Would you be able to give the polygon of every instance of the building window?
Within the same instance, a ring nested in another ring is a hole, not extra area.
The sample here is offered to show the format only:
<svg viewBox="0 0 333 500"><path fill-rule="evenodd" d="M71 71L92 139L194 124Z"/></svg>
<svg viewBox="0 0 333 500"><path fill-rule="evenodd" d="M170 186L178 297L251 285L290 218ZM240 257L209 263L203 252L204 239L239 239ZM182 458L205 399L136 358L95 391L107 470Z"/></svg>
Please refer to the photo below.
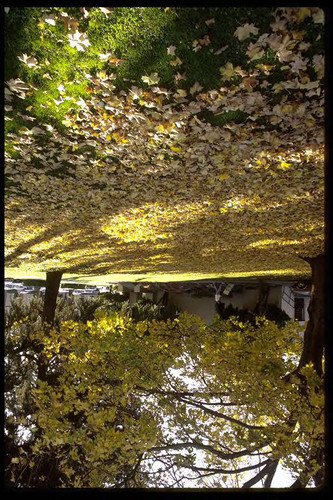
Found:
<svg viewBox="0 0 333 500"><path fill-rule="evenodd" d="M295 313L294 316L295 320L300 321L304 321L305 316L304 298L299 297L295 297L294 308Z"/></svg>

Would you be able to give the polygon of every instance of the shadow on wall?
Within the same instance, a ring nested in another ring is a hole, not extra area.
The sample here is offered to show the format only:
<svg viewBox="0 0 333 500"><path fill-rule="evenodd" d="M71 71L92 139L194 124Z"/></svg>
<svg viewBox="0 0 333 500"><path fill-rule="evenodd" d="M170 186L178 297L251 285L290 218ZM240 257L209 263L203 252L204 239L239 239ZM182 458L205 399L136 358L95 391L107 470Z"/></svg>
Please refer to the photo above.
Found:
<svg viewBox="0 0 333 500"><path fill-rule="evenodd" d="M267 300L267 304L277 311L278 309L282 311L281 317L298 320L302 323L309 319L308 310L310 299L310 292L299 293L294 291L293 287L289 284L277 284L269 286ZM170 292L169 297L170 303L174 305L181 310L198 315L210 325L217 312L216 302L214 297L196 297L186 293L174 293ZM230 305L234 308L241 310L254 311L260 299L260 287L248 286L243 288L238 292L233 292L228 296L222 295L219 302L226 308Z"/></svg>

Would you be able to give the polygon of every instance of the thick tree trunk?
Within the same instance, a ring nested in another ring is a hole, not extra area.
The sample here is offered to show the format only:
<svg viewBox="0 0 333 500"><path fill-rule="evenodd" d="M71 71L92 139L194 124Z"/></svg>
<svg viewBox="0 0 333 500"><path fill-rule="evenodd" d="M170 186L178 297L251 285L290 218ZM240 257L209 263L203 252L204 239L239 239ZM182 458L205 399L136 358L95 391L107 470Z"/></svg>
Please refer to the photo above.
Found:
<svg viewBox="0 0 333 500"><path fill-rule="evenodd" d="M48 335L48 330L53 324L55 315L56 303L57 298L60 284L63 272L59 271L51 271L47 272L46 281L46 286L43 310L42 315L42 321L44 325L44 335ZM47 359L42 351L38 357L37 368L38 366L38 379L45 381L47 372Z"/></svg>
<svg viewBox="0 0 333 500"><path fill-rule="evenodd" d="M309 320L304 335L304 344L302 353L297 371L307 364L312 362L316 371L320 375L322 375L322 362L324 350L324 326L325 280L325 259L324 255L320 255L314 258L304 258L311 265L312 273L312 285L311 298L308 310L309 314Z"/></svg>
<svg viewBox="0 0 333 500"><path fill-rule="evenodd" d="M63 272L59 271L51 271L47 272L46 281L46 286L44 304L42 316L42 321L52 326L55 316L56 302L60 284Z"/></svg>
<svg viewBox="0 0 333 500"><path fill-rule="evenodd" d="M323 376L324 334L325 294L325 255L320 255L314 258L304 258L310 264L312 271L312 286L310 303L308 308L309 316L309 320L304 335L304 342L302 354L296 372L309 363L312 362L315 370L319 376ZM313 477L316 487L322 486L324 482L324 448L320 446L309 454L309 467L312 461L316 462L320 467ZM295 481L297 482L291 487L295 488L301 486L300 481ZM301 391L307 388L301 387Z"/></svg>

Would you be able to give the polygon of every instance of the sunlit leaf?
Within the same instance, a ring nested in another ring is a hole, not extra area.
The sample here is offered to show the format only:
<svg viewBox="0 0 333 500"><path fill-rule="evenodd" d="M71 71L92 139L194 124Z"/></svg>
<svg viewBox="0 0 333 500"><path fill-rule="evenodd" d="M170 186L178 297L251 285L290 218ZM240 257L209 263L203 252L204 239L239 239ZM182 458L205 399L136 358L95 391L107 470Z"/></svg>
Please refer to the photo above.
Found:
<svg viewBox="0 0 333 500"><path fill-rule="evenodd" d="M150 76L145 75L141 77L142 81L148 84L149 85L155 85L159 83L160 79L157 73L156 72L149 75Z"/></svg>
<svg viewBox="0 0 333 500"><path fill-rule="evenodd" d="M256 28L253 24L249 24L247 23L242 26L240 26L235 30L234 35L235 36L241 41L242 41L249 37L251 34L256 35L258 34L258 28Z"/></svg>

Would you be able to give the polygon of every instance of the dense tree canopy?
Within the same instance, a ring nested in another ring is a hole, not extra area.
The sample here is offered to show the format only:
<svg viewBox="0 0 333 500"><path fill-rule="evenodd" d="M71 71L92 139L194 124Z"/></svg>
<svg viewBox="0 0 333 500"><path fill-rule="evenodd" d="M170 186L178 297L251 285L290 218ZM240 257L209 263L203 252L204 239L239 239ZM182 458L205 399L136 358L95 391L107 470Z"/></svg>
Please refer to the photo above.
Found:
<svg viewBox="0 0 333 500"><path fill-rule="evenodd" d="M48 271L49 284L43 308L37 300L26 310L16 305L6 320L6 482L12 486L101 487L225 486L271 485L277 467L281 465L291 472L295 486L322 485L324 476L323 354L324 242L324 61L323 38L324 11L316 7L260 8L63 7L5 8L5 60L6 266L23 271ZM77 307L63 304L53 311L62 271L94 273L123 272L218 273L222 275L310 275L310 266L314 272L310 319L302 342L298 325L291 322L281 327L261 316L251 323L231 317L206 324L196 316L175 314L142 304L135 307L107 302Z"/></svg>
<svg viewBox="0 0 333 500"><path fill-rule="evenodd" d="M162 8L158 7L74 8L9 8L5 14L6 30L6 225L7 265L25 270L62 270L96 272L186 272L270 274L274 275L309 273L309 266L299 256L314 256L323 252L324 203L324 96L323 11L318 8Z"/></svg>
<svg viewBox="0 0 333 500"><path fill-rule="evenodd" d="M87 311L84 307L74 321L71 306L60 300L54 325L46 337L38 312L38 301L22 308L17 303L6 321L6 481L8 485L38 487L231 487L270 486L279 463L292 475L287 486L321 485L323 480L324 401L323 380L310 363L295 372L303 348L298 323L290 322L283 328L261 316L252 325L233 318L222 320L217 318L209 327L199 317L183 313L176 319L136 319L110 301L91 303L91 319L83 318ZM37 376L41 357L47 357L47 369L41 378Z"/></svg>

